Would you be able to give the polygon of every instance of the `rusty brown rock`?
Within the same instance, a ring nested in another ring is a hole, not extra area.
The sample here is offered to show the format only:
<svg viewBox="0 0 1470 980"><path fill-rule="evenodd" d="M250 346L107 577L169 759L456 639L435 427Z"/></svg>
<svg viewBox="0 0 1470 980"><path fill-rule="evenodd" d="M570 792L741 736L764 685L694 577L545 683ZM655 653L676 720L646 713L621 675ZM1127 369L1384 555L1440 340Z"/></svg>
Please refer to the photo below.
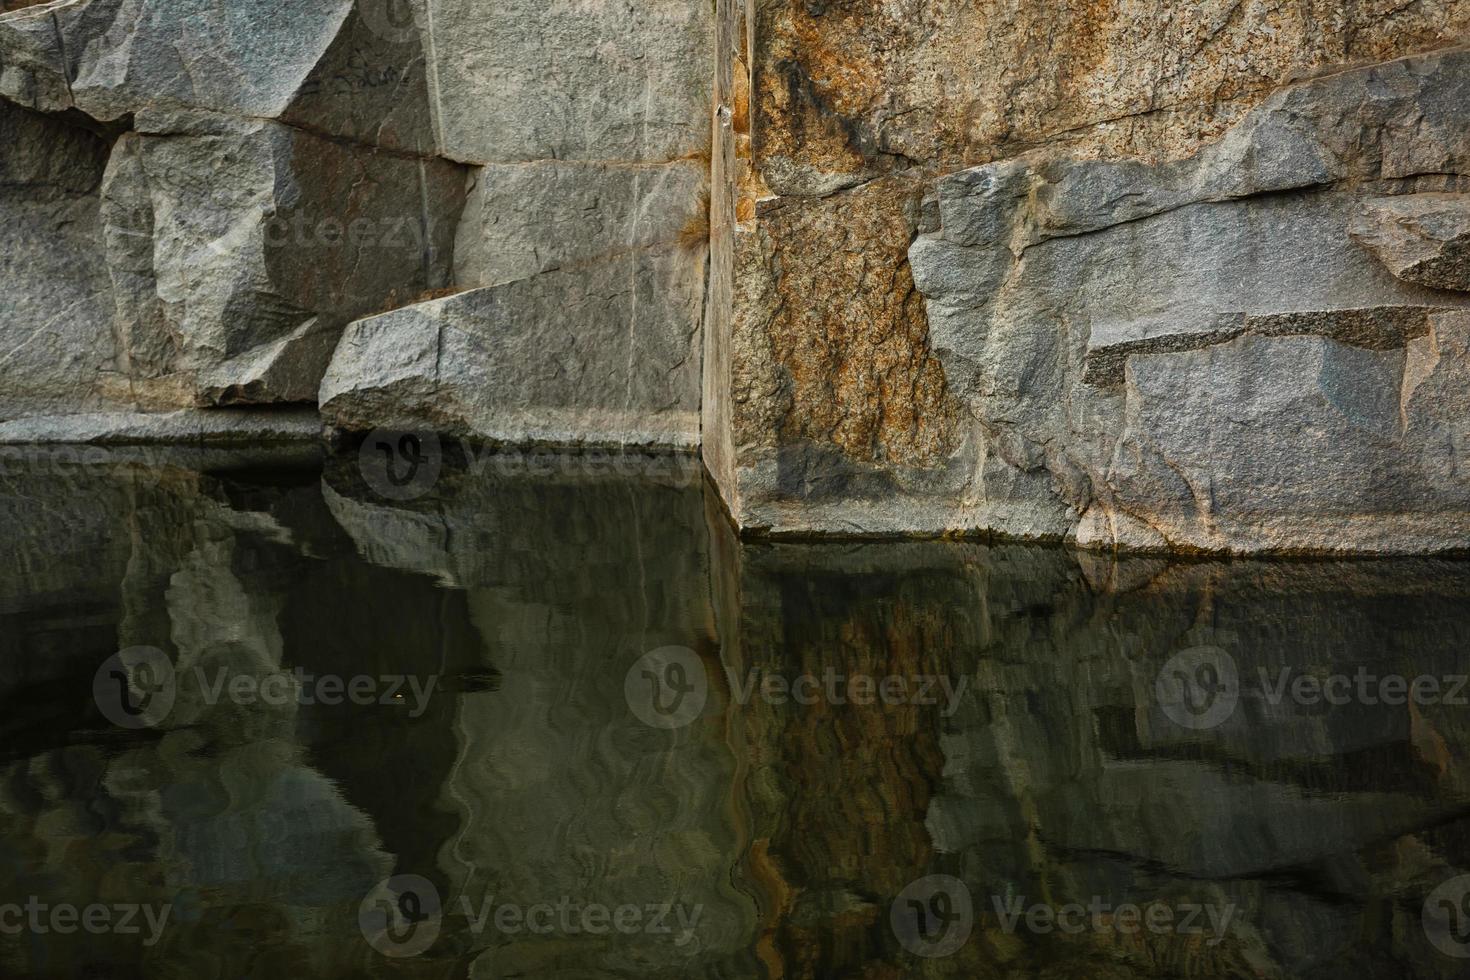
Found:
<svg viewBox="0 0 1470 980"><path fill-rule="evenodd" d="M906 253L914 231L920 192L916 182L893 176L823 200L785 199L762 215L749 247L772 262L742 262L742 292L755 300L738 329L753 341L759 333L769 338L768 363L782 376L776 406L745 399L736 419L745 443L759 443L764 432L779 442L815 440L833 443L853 460L901 465L925 464L946 454L955 444L956 407L948 396L940 366L927 347L927 322L908 267Z"/></svg>
<svg viewBox="0 0 1470 980"><path fill-rule="evenodd" d="M1284 83L1349 65L1384 60L1450 43L1470 29L1470 8L1455 2L1388 4L1366 0L1282 2L1278 0L1214 0L1144 4L1080 0L1034 5L994 0L959 4L927 0L878 5L859 0L776 0L759 5L756 119L761 170L777 193L812 193L818 183L923 165L947 170L1015 155L1040 146L1063 146L1080 155L1136 156L1154 160L1187 155Z"/></svg>

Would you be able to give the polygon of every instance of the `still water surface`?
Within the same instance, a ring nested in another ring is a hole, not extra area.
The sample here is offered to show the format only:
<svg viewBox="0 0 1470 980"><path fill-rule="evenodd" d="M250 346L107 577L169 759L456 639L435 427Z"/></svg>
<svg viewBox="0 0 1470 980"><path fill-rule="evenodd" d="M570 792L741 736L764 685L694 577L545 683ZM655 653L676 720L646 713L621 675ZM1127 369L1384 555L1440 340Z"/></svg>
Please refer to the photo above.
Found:
<svg viewBox="0 0 1470 980"><path fill-rule="evenodd" d="M0 975L72 977L1461 977L1470 966L1470 715L1470 564L1438 560L1309 563L1120 561L1051 548L965 542L739 543L694 468L666 460L508 459L475 472L447 466L427 492L389 500L355 455L42 452L7 459L0 477L0 524L9 556L0 581Z"/></svg>

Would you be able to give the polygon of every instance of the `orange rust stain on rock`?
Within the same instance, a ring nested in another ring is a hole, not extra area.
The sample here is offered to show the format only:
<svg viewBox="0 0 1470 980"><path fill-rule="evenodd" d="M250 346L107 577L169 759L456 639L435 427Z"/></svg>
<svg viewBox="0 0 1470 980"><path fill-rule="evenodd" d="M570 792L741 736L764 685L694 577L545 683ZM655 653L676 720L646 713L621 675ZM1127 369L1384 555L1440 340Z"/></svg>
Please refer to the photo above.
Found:
<svg viewBox="0 0 1470 980"><path fill-rule="evenodd" d="M813 17L800 2L763 10L758 27L759 68L756 74L758 153L762 159L779 156L797 160L809 167L830 172L854 172L866 166L860 127L861 114L881 93L883 72L871 45L856 38L863 17L830 3L822 17Z"/></svg>
<svg viewBox="0 0 1470 980"><path fill-rule="evenodd" d="M821 200L796 202L758 219L780 258L772 272L780 304L767 328L774 360L789 381L790 407L779 423L779 442L811 440L836 444L853 460L922 466L942 459L954 448L959 410L948 391L940 364L930 349L924 302L914 287L907 261L919 191L918 183L894 176Z"/></svg>
<svg viewBox="0 0 1470 980"><path fill-rule="evenodd" d="M1154 160L1187 155L1221 134L1224 124L1286 82L1349 64L1388 59L1462 41L1470 27L1470 4L1412 4L1375 0L1307 4L1257 0L1168 0L1150 5L1103 0L1059 0L1044 4L1018 4L1011 0L778 0L763 7L757 29L758 166L778 160L829 172L878 173L918 165L945 171L1050 145L1082 155L1139 156Z"/></svg>

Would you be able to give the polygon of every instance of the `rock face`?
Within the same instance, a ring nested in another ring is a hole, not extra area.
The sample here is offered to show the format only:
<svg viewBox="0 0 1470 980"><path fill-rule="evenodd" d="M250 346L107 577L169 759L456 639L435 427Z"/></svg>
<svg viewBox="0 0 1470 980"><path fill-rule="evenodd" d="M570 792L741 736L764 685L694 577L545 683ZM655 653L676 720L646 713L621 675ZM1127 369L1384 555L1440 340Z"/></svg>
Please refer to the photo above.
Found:
<svg viewBox="0 0 1470 980"><path fill-rule="evenodd" d="M14 431L66 433L70 416L289 405L317 407L327 430L429 429L501 443L699 448L736 524L758 534L999 533L1099 546L1244 551L1468 549L1460 342L1470 291L1469 2L1281 4L1257 0L1117 6L1070 0L1027 11L926 0L877 7L852 0L747 0L482 4L479 0L331 0L284 9L266 0L55 0L0 9L0 131L17 150L0 163L0 252L13 286L0 303L0 422L43 418Z"/></svg>
<svg viewBox="0 0 1470 980"><path fill-rule="evenodd" d="M276 401L311 402L344 324L382 307L392 286L419 291L449 282L453 225L434 216L456 211L463 198L463 173L445 162L368 152L284 125L225 116L184 117L174 113L160 121L145 115L115 146L103 184L102 209L129 375L144 382L186 371L194 378L196 399L205 404ZM404 209L404 202L421 202L422 209Z"/></svg>
<svg viewBox="0 0 1470 980"><path fill-rule="evenodd" d="M351 0L283 9L265 2L172 4L142 0L66 0L0 17L0 95L45 118L66 137L32 137L57 151L69 141L91 141L104 164L74 206L85 211L52 250L57 260L75 268L98 267L105 275L64 277L85 284L88 306L68 314L91 361L74 368L82 402L120 410L315 401L317 384L345 323L449 282L454 222L464 198L464 168L436 157L427 124L427 90L420 49L376 38ZM6 341L19 343L48 328L43 309L4 321ZM0 393L6 418L38 411L33 401L7 384ZM29 216L19 203L7 224L37 238L46 233L44 215Z"/></svg>
<svg viewBox="0 0 1470 980"><path fill-rule="evenodd" d="M1285 89L1255 109L1220 141L1191 158L1157 165L1096 161L1010 161L956 173L937 184L938 229L917 239L910 252L916 281L927 299L931 341L954 393L965 401L1000 458L1020 472L1045 476L1044 489L1062 505L1056 530L1085 544L1218 550L1436 550L1470 544L1470 487L1463 478L1466 429L1443 412L1463 397L1469 364L1462 359L1470 293L1439 288L1453 281L1456 193L1413 193L1470 188L1470 136L1456 107L1470 94L1470 52L1456 50L1350 71Z"/></svg>
<svg viewBox="0 0 1470 980"><path fill-rule="evenodd" d="M701 335L707 262L709 179L709 86L713 22L710 5L669 0L627 5L604 1L567 5L519 2L488 7L473 0L434 0L417 10L412 27L429 51L434 125L442 155L472 165L468 202L455 236L454 286L464 292L350 326L319 392L325 421L343 430L388 425L434 428L514 443L627 444L694 449L699 441Z"/></svg>
<svg viewBox="0 0 1470 980"><path fill-rule="evenodd" d="M85 411L106 401L108 387L119 382L111 369L118 353L111 328L112 302L99 208L100 186L108 151L106 142L94 134L5 103L0 103L0 138L7 149L0 159L0 260L6 287L0 291L0 334L4 339L3 382L10 415L46 411Z"/></svg>
<svg viewBox="0 0 1470 980"><path fill-rule="evenodd" d="M1463 456L1449 430L1359 455L1361 498L1340 487L1299 511L1338 464L1277 474L1268 461L1232 476L1239 494L1281 493L1245 523L1216 528L1208 474L1190 474L1196 490L1136 486L1111 461L1124 432L1124 369L1147 354L1180 366L1238 338L1310 335L1390 360L1436 350L1431 318L1466 305L1445 278L1394 274L1399 267L1455 268L1454 196L1463 193L1465 63L1453 51L1393 62L1464 38L1470 7L1450 2L1385 13L1369 4L1333 4L1332 13L1257 3L1160 4L1146 7L1062 3L1026 11L923 2L879 9L857 3L776 3L738 8L717 51L732 78L719 103L735 115L719 152L733 201L714 217L712 282L731 280L728 322L708 319L703 451L730 510L742 527L778 534L984 531L1140 546L1247 550L1337 548L1379 550L1461 547L1470 542L1456 480L1417 474L1452 472ZM1320 451L1335 429L1292 443L1311 417L1245 407L1253 439L1282 454ZM1360 214L1371 199L1422 199L1426 221L1377 222ZM1210 446L1223 450L1242 426L1213 417ZM1119 494L1151 503L1137 514L1112 501ZM1130 526L1131 532L1101 540L1091 528ZM1215 408L1245 397L1214 391Z"/></svg>
<svg viewBox="0 0 1470 980"><path fill-rule="evenodd" d="M1042 167L1071 160L1112 159L1124 173L1187 158L1219 140L1254 107L1292 80L1440 47L1465 35L1470 8L1460 3L1420 5L1387 13L1368 3L1333 4L1332 11L1258 3L1103 5L1072 1L1028 10L922 1L901 6L791 2L735 5L718 53L732 80L718 101L733 117L721 152L733 201L714 218L712 282L732 281L727 324L711 316L707 335L704 452L731 512L743 526L779 533L867 533L990 529L1029 535L1066 536L1081 517L1044 468L1013 466L1014 453L964 404L963 379L934 342L934 304L908 246L938 227L937 182L978 164ZM1098 227L1126 219L1133 203L1125 178L1115 198L1101 197ZM1443 101L1434 127L1451 134L1463 128ZM975 295L985 292L986 269L969 276Z"/></svg>
<svg viewBox="0 0 1470 980"><path fill-rule="evenodd" d="M0 126L19 154L5 161L0 201L12 241L0 243L12 285L0 311L0 343L24 369L0 383L0 419L89 411L146 412L244 404L323 403L330 426L369 428L399 419L457 420L476 434L521 441L697 443L708 189L710 10L674 0L641 5L630 19L620 5L601 2L554 10L532 2L488 9L470 0L340 0L285 7L262 0L61 0L0 12ZM415 360L451 323L469 327L459 361ZM325 395L320 385L348 324L348 338ZM385 321L364 318L411 306L405 316ZM407 385L400 370L422 370Z"/></svg>
<svg viewBox="0 0 1470 980"><path fill-rule="evenodd" d="M557 270L424 303L353 323L344 335L320 388L323 415L340 428L362 430L380 426L470 434L510 443L611 444L694 447L698 432L698 362L692 358L702 297L702 280L688 276L687 255L678 247L637 250L587 269Z"/></svg>

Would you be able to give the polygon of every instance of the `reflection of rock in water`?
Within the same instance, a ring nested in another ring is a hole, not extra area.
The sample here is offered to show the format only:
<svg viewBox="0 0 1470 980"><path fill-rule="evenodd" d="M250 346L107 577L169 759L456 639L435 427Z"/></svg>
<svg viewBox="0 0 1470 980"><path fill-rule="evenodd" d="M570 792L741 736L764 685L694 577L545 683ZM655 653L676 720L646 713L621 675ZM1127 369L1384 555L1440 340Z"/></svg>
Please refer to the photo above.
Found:
<svg viewBox="0 0 1470 980"><path fill-rule="evenodd" d="M435 806L455 816L458 829L443 838L438 864L452 909L470 901L476 915L506 905L639 906L677 906L666 916L673 933L570 934L560 926L547 935L486 931L457 941L477 951L473 975L747 976L755 908L729 882L744 843L731 809L733 764L716 704L689 727L666 732L643 725L625 703L624 677L642 654L670 644L695 649L714 673L718 662L709 594L710 573L702 497L684 462L649 458L642 465L659 473L629 481L585 458L569 458L551 476L500 458L479 473L449 472L435 495L390 509L352 486L352 472L331 471L324 492L329 507L367 560L411 569L460 588L485 660L498 674L497 690L465 695L454 723L461 744Z"/></svg>
<svg viewBox="0 0 1470 980"><path fill-rule="evenodd" d="M143 469L116 451L85 467L35 464L0 472L0 525L17 559L0 576L0 893L76 903L173 902L169 925L157 947L123 935L0 936L5 972L62 976L406 975L439 976L1335 976L1349 959L1360 975L1453 977L1458 963L1434 952L1418 923L1429 890L1470 866L1469 705L1298 704L1261 693L1287 674L1456 675L1470 641L1470 565L1433 561L1345 564L1117 562L1060 550L957 543L739 544L680 465L642 462L639 476L584 460L528 467L503 457L477 472L449 466L430 495L389 506L363 484L351 459L242 466L233 457L186 454ZM993 903L1083 903L1234 905L1226 937L1007 930ZM91 701L93 671L122 645L161 646L177 669L177 703L160 729L131 734L109 725ZM392 873L425 875L444 895L440 939L420 958L391 962L369 948L357 929L357 905L374 883ZM889 927L889 905L915 878L951 874L968 884L978 913L973 936L954 956L921 961ZM433 678L433 692L354 704L236 703L211 693L222 679L300 669L312 675ZM704 712L685 728L646 727L625 700L624 677L646 652L687 646L712 682ZM671 934L497 931L495 908L563 903L699 909L687 943L673 911ZM1213 728L1184 728L1160 705L1155 683L1178 652L1217 647L1240 677L1240 698ZM943 679L930 704L772 703L758 694L762 675L826 677Z"/></svg>
<svg viewBox="0 0 1470 980"><path fill-rule="evenodd" d="M1470 740L1467 706L1273 705L1260 693L1262 668L1275 684L1283 667L1308 673L1456 674L1470 639L1470 566L1448 562L1326 564L1108 562L1056 550L941 543L743 547L738 578L739 639L724 646L731 675L758 668L791 676L831 666L848 675L940 672L972 682L951 718L942 707L773 706L756 697L744 711L750 779L758 843L745 870L762 886L768 922L765 953L790 976L917 974L995 976L1331 975L1349 957L1371 972L1453 976L1455 964L1429 947L1418 921L1426 892L1470 863L1465 756ZM1080 935L1004 931L994 897L1032 902L1235 904L1226 939L1086 930ZM887 928L888 903L909 880L931 873L957 874L973 894L979 922L969 944L948 960L920 961L900 948ZM1216 729L1193 730L1174 724L1156 707L1155 679L1173 653L1208 642L1230 653L1243 686L1236 711Z"/></svg>
<svg viewBox="0 0 1470 980"><path fill-rule="evenodd" d="M249 484L194 468L230 460L182 454L156 469L134 469L127 453L98 452L87 466L67 449L5 478L5 532L23 561L0 582L5 612L6 706L39 705L39 710L7 712L0 824L7 851L5 896L36 896L50 904L170 903L167 927L153 947L130 935L35 935L6 940L4 955L12 968L37 975L79 975L94 967L112 975L228 975L268 940L273 963L328 966L356 952L355 905L362 893L391 866L368 819L310 764L298 735L295 703L239 705L212 692L221 678L266 676L286 666L278 619L292 585L305 571L289 530L266 510L232 509L230 494L251 493ZM91 702L92 674L119 647L138 644L162 647L174 664L178 698L159 728L130 734L112 727ZM266 495L275 504L313 490L299 477Z"/></svg>
<svg viewBox="0 0 1470 980"><path fill-rule="evenodd" d="M1 826L15 871L5 893L45 890L50 901L172 901L171 925L155 949L127 937L41 937L5 946L11 963L32 973L104 962L110 971L223 977L252 962L252 971L457 973L574 972L595 961L616 976L746 972L754 909L729 883L741 846L731 809L731 762L717 708L684 732L645 729L623 703L622 675L648 648L679 643L715 662L702 499L685 466L659 481L588 475L562 480L496 472L484 481L455 472L419 506L385 507L339 469L322 485L313 474L201 473L184 461L158 472L93 466L55 486L34 472L14 473L13 514L21 572L0 586L10 626L5 697L18 706L37 699L49 707L12 720ZM671 934L589 936L468 933L462 904L558 902L619 906L676 903L699 917ZM357 904L374 882L391 873L425 873L445 894L445 935L420 959L392 964L368 948L356 929ZM123 736L89 705L92 670L125 643L161 646L176 666L177 703L161 729ZM299 667L313 675L415 676L429 699L355 705L233 703L211 689L242 673L258 679Z"/></svg>

